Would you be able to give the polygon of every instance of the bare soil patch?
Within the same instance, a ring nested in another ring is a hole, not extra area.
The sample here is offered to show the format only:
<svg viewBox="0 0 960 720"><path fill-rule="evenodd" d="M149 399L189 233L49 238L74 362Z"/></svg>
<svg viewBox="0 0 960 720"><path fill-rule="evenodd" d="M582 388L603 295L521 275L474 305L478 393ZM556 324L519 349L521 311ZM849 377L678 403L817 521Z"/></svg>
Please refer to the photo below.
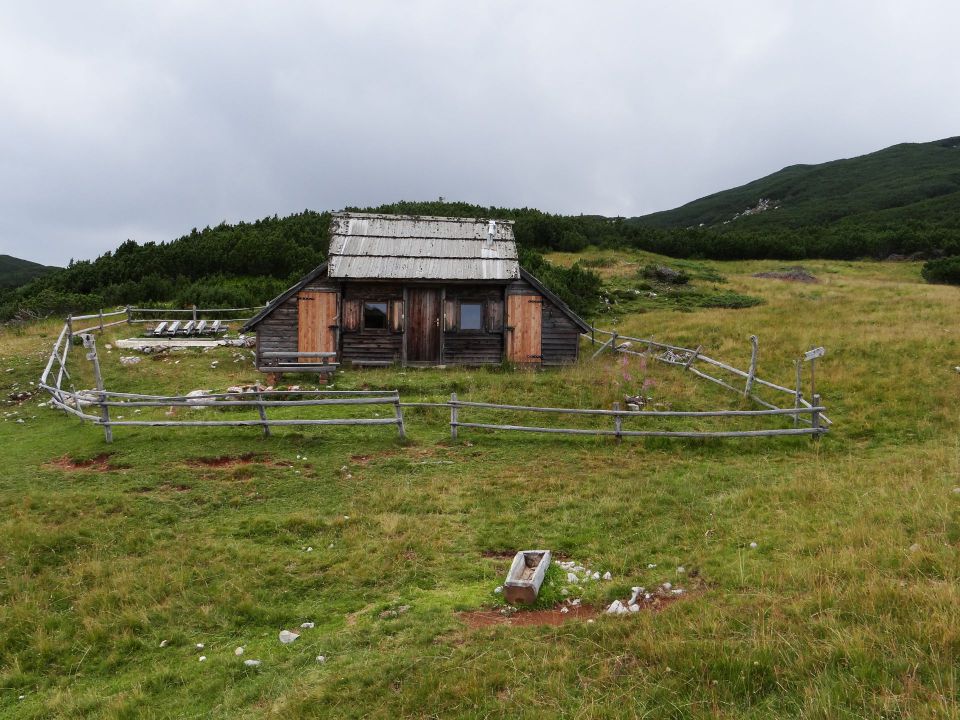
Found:
<svg viewBox="0 0 960 720"><path fill-rule="evenodd" d="M819 279L808 270L801 266L794 266L778 271L771 271L756 273L752 277L759 278L776 279L795 282L810 283L818 283Z"/></svg>
<svg viewBox="0 0 960 720"><path fill-rule="evenodd" d="M111 453L102 453L92 458L73 458L67 455L49 462L45 464L45 467L71 471L76 470L87 470L95 472L107 472L125 469L126 466L118 465L114 465L110 463Z"/></svg>
<svg viewBox="0 0 960 720"><path fill-rule="evenodd" d="M187 462L188 465L201 467L232 468L249 464L263 460L255 454L250 453L238 456L222 456L211 458L195 458Z"/></svg>
<svg viewBox="0 0 960 720"><path fill-rule="evenodd" d="M457 617L472 629L482 628L501 625L514 626L558 626L573 620L584 620L596 617L600 611L596 608L589 606L582 606L571 607L563 605L559 605L554 608L539 610L525 611L521 610L505 616L499 609L468 611L457 613ZM567 607L567 612L561 612L561 607Z"/></svg>

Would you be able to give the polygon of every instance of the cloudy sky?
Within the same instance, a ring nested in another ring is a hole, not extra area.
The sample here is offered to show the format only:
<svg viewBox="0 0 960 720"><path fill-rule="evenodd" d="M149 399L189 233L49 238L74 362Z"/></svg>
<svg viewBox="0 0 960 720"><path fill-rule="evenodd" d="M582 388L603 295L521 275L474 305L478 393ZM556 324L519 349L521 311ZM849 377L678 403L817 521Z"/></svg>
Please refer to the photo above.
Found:
<svg viewBox="0 0 960 720"><path fill-rule="evenodd" d="M6 2L0 10L0 252L52 264L97 256L125 239L166 241L197 227L312 208L318 210L440 196L486 205L531 206L554 212L636 215L674 206L794 164L853 156L905 141L926 141L960 134L960 55L956 43L960 6L955 0L727 0L649 1L481 0L206 2L202 0L45 2Z"/></svg>

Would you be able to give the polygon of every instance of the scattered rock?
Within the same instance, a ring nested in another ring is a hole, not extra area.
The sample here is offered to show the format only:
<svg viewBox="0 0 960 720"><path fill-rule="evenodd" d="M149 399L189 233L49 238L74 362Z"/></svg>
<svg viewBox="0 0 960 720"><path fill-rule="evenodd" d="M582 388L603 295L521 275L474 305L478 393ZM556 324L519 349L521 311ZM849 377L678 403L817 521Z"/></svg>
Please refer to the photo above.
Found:
<svg viewBox="0 0 960 720"><path fill-rule="evenodd" d="M685 573L685 567L683 566L678 566L677 568L677 572L678 574L682 574Z"/></svg>
<svg viewBox="0 0 960 720"><path fill-rule="evenodd" d="M503 592L503 588L502 586L498 586L494 589L494 593L496 594L500 594Z"/></svg>
<svg viewBox="0 0 960 720"><path fill-rule="evenodd" d="M137 364L141 361L141 357L137 356L121 356L119 360L122 365L128 366Z"/></svg>
<svg viewBox="0 0 960 720"><path fill-rule="evenodd" d="M202 643L197 643L195 647L200 650L204 649L205 645Z"/></svg>
<svg viewBox="0 0 960 720"><path fill-rule="evenodd" d="M163 640L159 643L159 647L162 648L163 648L167 647L168 643L168 640Z"/></svg>
<svg viewBox="0 0 960 720"><path fill-rule="evenodd" d="M289 644L295 641L299 636L299 634L285 630L282 630L279 634L279 641L283 644Z"/></svg>
<svg viewBox="0 0 960 720"><path fill-rule="evenodd" d="M756 542L751 542L749 546L750 546L751 549L757 549L758 545Z"/></svg>
<svg viewBox="0 0 960 720"><path fill-rule="evenodd" d="M244 653L244 649L242 646L238 646L234 651L235 656L242 656Z"/></svg>
<svg viewBox="0 0 960 720"><path fill-rule="evenodd" d="M316 657L316 661L321 664L325 663L327 658L323 655L319 655Z"/></svg>
<svg viewBox="0 0 960 720"><path fill-rule="evenodd" d="M207 657L205 656L201 656L198 658L199 662L205 662L207 659Z"/></svg>
<svg viewBox="0 0 960 720"><path fill-rule="evenodd" d="M579 579L578 579L577 575L571 572L568 572L567 577L567 582L573 584L577 583Z"/></svg>
<svg viewBox="0 0 960 720"><path fill-rule="evenodd" d="M248 659L244 661L244 665L248 667L258 667L263 663L259 660L255 659Z"/></svg>
<svg viewBox="0 0 960 720"><path fill-rule="evenodd" d="M920 550L921 548L920 544L916 543L914 543L909 548L910 552L916 552Z"/></svg>
<svg viewBox="0 0 960 720"><path fill-rule="evenodd" d="M314 622L303 622L300 627L303 629L312 629L316 626Z"/></svg>
<svg viewBox="0 0 960 720"><path fill-rule="evenodd" d="M611 572L607 571L608 572L605 572L603 576L603 580L608 581L612 580L612 576Z"/></svg>

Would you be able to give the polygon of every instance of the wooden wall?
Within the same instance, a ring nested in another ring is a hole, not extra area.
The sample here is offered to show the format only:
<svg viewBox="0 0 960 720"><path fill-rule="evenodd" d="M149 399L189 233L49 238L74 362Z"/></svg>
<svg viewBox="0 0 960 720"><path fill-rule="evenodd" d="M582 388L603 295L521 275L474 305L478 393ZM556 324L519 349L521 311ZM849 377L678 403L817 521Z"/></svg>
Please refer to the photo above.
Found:
<svg viewBox="0 0 960 720"><path fill-rule="evenodd" d="M554 303L544 297L543 304L541 332L541 346L542 364L548 367L577 361L579 349L580 330ZM511 295L537 295L541 294L529 283L523 279L512 282L507 288L507 293Z"/></svg>
<svg viewBox="0 0 960 720"><path fill-rule="evenodd" d="M503 316L503 286L485 286L451 285L446 287L445 296L443 351L442 355L444 363L470 365L499 364L503 361L504 349ZM458 305L459 301L470 302L480 301L485 303L484 331L468 331L460 332L457 327L458 317Z"/></svg>
<svg viewBox="0 0 960 720"><path fill-rule="evenodd" d="M398 283L374 283L344 282L343 287L343 298L342 302L344 319L341 335L341 364L370 362L379 363L401 362L403 347L403 336L401 320L403 315L403 287ZM388 302L388 329L363 332L362 326L363 303L367 301Z"/></svg>
<svg viewBox="0 0 960 720"><path fill-rule="evenodd" d="M297 295L295 294L277 308L256 326L257 340L256 350L257 354L257 366L261 367L268 364L261 356L261 352L292 351L298 351L298 304ZM326 290L337 289L338 285L326 278L320 278L306 285L302 290Z"/></svg>
<svg viewBox="0 0 960 720"><path fill-rule="evenodd" d="M308 284L303 290L342 289L339 341L340 364L368 361L388 363L403 361L404 287L397 283L338 282L323 277ZM449 364L480 365L502 363L505 351L504 314L504 286L454 284L445 286L442 362ZM579 346L579 328L555 305L544 297L541 328L543 365L548 366L572 362L577 359ZM266 351L294 351L298 349L297 299L295 295L278 307L256 327L258 365L264 365L260 353ZM482 301L486 303L485 330L457 332L457 301L467 301ZM389 324L386 330L362 332L362 305L364 301L388 301ZM538 291L523 279L506 285L506 293L516 295L539 295Z"/></svg>

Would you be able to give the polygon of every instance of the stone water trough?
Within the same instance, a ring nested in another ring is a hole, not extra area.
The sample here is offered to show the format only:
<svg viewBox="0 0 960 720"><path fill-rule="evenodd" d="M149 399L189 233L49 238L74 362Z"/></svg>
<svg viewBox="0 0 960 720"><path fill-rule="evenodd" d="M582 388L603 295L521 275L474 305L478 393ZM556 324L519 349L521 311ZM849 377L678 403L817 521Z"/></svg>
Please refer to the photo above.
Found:
<svg viewBox="0 0 960 720"><path fill-rule="evenodd" d="M504 597L509 604L533 604L537 597L546 572L551 562L551 552L547 550L526 550L518 552L515 556L503 587Z"/></svg>

